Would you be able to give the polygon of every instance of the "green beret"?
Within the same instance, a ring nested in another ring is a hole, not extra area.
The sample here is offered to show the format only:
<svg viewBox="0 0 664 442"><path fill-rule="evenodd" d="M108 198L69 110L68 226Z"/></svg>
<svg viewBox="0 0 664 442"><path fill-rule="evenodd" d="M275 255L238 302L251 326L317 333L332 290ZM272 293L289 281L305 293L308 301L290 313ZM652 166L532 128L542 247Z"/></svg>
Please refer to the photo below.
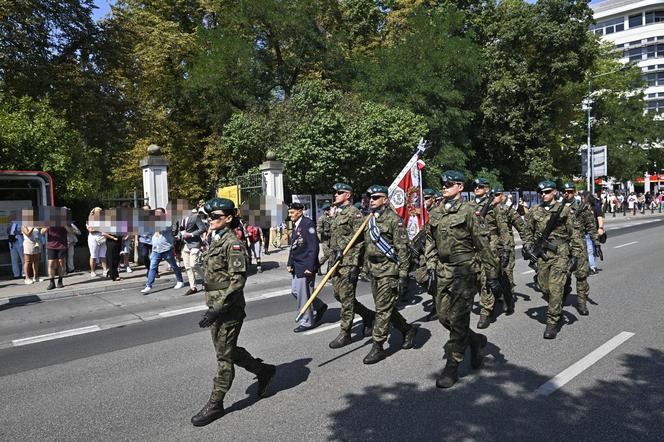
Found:
<svg viewBox="0 0 664 442"><path fill-rule="evenodd" d="M330 201L324 201L321 207L322 210L326 210L332 207Z"/></svg>
<svg viewBox="0 0 664 442"><path fill-rule="evenodd" d="M447 170L441 174L441 183L450 182L460 183L464 183L465 181L465 177L463 173L459 171L453 170Z"/></svg>
<svg viewBox="0 0 664 442"><path fill-rule="evenodd" d="M491 191L494 194L500 194L504 193L504 191L503 187L499 186L492 188Z"/></svg>
<svg viewBox="0 0 664 442"><path fill-rule="evenodd" d="M435 194L435 198L438 199L443 197L442 193L440 191L436 191Z"/></svg>
<svg viewBox="0 0 664 442"><path fill-rule="evenodd" d="M538 191L541 192L545 190L551 189L555 189L556 187L555 182L550 180L545 180L538 183Z"/></svg>
<svg viewBox="0 0 664 442"><path fill-rule="evenodd" d="M223 198L218 198L216 197L209 200L205 203L204 209L208 214L214 211L219 210L228 210L235 209L235 205L233 201L229 199Z"/></svg>
<svg viewBox="0 0 664 442"><path fill-rule="evenodd" d="M351 185L344 183L336 183L333 187L333 188L335 191L339 191L339 190L352 192L353 190Z"/></svg>
<svg viewBox="0 0 664 442"><path fill-rule="evenodd" d="M376 184L371 186L367 189L367 193L370 195L380 193L382 193L386 195L390 192L387 186L381 185L376 185Z"/></svg>
<svg viewBox="0 0 664 442"><path fill-rule="evenodd" d="M490 184L488 180L484 178L480 177L477 177L473 182L474 186L489 186Z"/></svg>
<svg viewBox="0 0 664 442"><path fill-rule="evenodd" d="M423 188L423 196L426 197L435 197L435 193L436 193L433 189L429 188L425 188L424 190Z"/></svg>
<svg viewBox="0 0 664 442"><path fill-rule="evenodd" d="M562 187L562 190L576 190L576 188L573 182L568 182L565 182Z"/></svg>
<svg viewBox="0 0 664 442"><path fill-rule="evenodd" d="M354 204L354 207L358 209L361 209L361 202L358 202Z"/></svg>

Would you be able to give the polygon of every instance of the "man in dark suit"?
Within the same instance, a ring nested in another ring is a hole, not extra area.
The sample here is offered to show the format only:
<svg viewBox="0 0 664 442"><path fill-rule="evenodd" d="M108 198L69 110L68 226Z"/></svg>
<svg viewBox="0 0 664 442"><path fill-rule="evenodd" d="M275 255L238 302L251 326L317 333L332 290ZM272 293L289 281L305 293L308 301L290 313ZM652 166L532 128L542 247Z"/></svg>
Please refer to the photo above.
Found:
<svg viewBox="0 0 664 442"><path fill-rule="evenodd" d="M298 311L305 305L314 290L315 275L318 268L319 243L314 220L303 216L304 205L296 202L291 204L288 211L293 227L290 243L290 248L287 269L292 275L292 293L298 302ZM317 297L312 304L303 315L298 326L293 331L297 333L312 329L319 324L328 306ZM317 313L314 319L313 308Z"/></svg>

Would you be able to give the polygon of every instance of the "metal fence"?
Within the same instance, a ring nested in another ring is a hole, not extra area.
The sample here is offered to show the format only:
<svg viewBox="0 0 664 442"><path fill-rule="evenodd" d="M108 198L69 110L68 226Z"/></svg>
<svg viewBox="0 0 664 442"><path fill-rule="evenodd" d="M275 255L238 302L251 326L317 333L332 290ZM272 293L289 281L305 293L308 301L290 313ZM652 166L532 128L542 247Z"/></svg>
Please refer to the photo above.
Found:
<svg viewBox="0 0 664 442"><path fill-rule="evenodd" d="M252 196L261 195L265 192L266 184L264 176L260 173L250 174L237 177L237 184L240 190L240 200L241 202L245 201Z"/></svg>

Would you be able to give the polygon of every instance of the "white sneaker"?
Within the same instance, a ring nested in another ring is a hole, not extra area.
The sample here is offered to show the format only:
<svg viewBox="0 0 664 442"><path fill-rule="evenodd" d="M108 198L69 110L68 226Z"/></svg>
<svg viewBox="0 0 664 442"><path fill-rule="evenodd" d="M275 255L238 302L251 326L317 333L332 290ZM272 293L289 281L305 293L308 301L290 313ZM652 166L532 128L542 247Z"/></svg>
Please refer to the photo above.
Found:
<svg viewBox="0 0 664 442"><path fill-rule="evenodd" d="M25 285L28 285L33 284L34 281L30 279L25 279L24 281Z"/></svg>
<svg viewBox="0 0 664 442"><path fill-rule="evenodd" d="M126 272L128 273L132 273L133 271L128 265L126 268Z"/></svg>
<svg viewBox="0 0 664 442"><path fill-rule="evenodd" d="M183 287L184 283L182 282L177 282L175 286L172 288L177 289L179 289Z"/></svg>
<svg viewBox="0 0 664 442"><path fill-rule="evenodd" d="M141 293L148 293L152 290L151 287L147 287L147 285L145 288L141 290Z"/></svg>
<svg viewBox="0 0 664 442"><path fill-rule="evenodd" d="M96 272L90 272L90 276L91 278L95 278L97 276Z"/></svg>

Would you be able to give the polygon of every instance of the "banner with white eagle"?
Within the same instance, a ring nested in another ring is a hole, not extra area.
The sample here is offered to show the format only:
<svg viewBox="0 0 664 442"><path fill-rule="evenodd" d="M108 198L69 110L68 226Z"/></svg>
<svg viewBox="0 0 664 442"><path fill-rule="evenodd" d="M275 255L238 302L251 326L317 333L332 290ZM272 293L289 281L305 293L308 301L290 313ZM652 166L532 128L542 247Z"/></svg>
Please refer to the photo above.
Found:
<svg viewBox="0 0 664 442"><path fill-rule="evenodd" d="M420 158L426 149L426 144L423 139L420 139L416 152L389 187L389 196L391 204L395 210L404 221L406 226L409 238L412 240L418 233L427 220L427 213L424 207L422 174L421 172L425 165Z"/></svg>

